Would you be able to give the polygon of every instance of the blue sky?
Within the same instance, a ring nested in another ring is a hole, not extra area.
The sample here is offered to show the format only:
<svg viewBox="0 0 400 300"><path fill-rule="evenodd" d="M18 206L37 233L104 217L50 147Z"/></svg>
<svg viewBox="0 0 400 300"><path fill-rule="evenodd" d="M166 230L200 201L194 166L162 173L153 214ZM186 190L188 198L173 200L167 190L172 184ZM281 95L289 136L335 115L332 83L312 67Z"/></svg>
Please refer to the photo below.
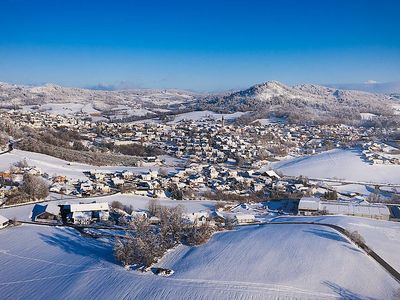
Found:
<svg viewBox="0 0 400 300"><path fill-rule="evenodd" d="M157 1L145 0L141 1L39 0L0 0L0 81L29 84L56 83L69 86L93 86L98 84L140 87L179 88L208 91L240 88L268 80L278 80L288 84L307 83L354 83L368 81L388 82L400 80L400 1L336 0L289 0L275 1L247 0Z"/></svg>

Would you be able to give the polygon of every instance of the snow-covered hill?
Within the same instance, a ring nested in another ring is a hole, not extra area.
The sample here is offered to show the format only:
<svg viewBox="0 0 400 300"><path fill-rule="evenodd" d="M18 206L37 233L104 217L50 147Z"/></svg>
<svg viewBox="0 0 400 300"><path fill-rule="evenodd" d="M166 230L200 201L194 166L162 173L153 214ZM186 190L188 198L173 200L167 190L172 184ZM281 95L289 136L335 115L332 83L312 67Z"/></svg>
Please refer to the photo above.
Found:
<svg viewBox="0 0 400 300"><path fill-rule="evenodd" d="M376 299L391 299L399 284L376 263L345 239L330 229L324 229L311 225L295 226L291 225L253 226L229 232L216 234L209 243L196 247L179 247L171 252L160 264L174 269L175 273L170 277L164 278L153 275L127 271L115 263L112 254L112 245L104 240L86 238L81 236L74 229L31 225L24 225L0 231L0 294L3 299L215 299L275 299L279 298L296 299L365 299L369 297Z"/></svg>
<svg viewBox="0 0 400 300"><path fill-rule="evenodd" d="M28 107L28 109L33 106L36 111L53 111L51 105L72 104L81 106L78 111L73 111L74 113L82 110L83 106L89 106L93 112L109 112L113 110L123 111L123 114L127 116L140 114L139 110L150 109L156 110L147 112L155 114L158 107L167 107L170 105L177 105L194 101L198 95L192 92L177 90L137 89L112 91L94 90L79 88L62 87L54 84L49 84L42 86L31 86L15 85L4 83L0 83L0 108Z"/></svg>
<svg viewBox="0 0 400 300"><path fill-rule="evenodd" d="M389 95L368 93L359 91L343 90L311 84L306 84L290 87L275 81L270 81L255 85L245 90L240 91L220 96L210 96L200 100L197 106L206 109L221 112L247 111L252 112L254 120L260 118L272 115L289 117L293 122L316 121L320 122L329 121L341 122L361 120L361 113L369 113L378 116L393 117L393 106L396 105L396 98Z"/></svg>
<svg viewBox="0 0 400 300"><path fill-rule="evenodd" d="M400 184L400 166L396 165L373 165L366 162L362 159L360 151L356 149L350 150L334 149L336 150L327 151L316 155L299 157L285 160L270 164L267 168L271 167L280 171L286 175L298 176L301 175L311 178L332 179L341 179L351 181Z"/></svg>

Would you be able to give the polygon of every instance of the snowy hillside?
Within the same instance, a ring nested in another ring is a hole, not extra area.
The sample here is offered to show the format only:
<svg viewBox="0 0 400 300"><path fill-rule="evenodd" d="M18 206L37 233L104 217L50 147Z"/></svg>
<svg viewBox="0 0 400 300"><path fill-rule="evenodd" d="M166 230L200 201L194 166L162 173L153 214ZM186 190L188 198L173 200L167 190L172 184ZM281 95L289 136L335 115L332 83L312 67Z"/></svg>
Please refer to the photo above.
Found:
<svg viewBox="0 0 400 300"><path fill-rule="evenodd" d="M45 111L56 114L69 115L79 113L86 113L95 117L100 113L112 114L113 118L121 118L135 116L140 116L157 113L157 107L182 104L193 101L200 95L191 92L176 90L137 89L133 90L126 90L110 91L63 87L57 85L49 84L35 87L0 83L0 108L21 108L25 110L38 111Z"/></svg>
<svg viewBox="0 0 400 300"><path fill-rule="evenodd" d="M94 166L86 164L77 163L73 163L44 154L20 150L15 149L11 153L7 153L0 156L0 171L7 170L15 163L25 159L29 165L38 167L41 171L53 176L54 174L66 176L73 179L86 179L88 178L82 173L86 171L111 172L127 170L140 174L147 171L150 169L159 169L159 166L134 167L124 166ZM168 170L172 170L175 168L165 168Z"/></svg>
<svg viewBox="0 0 400 300"><path fill-rule="evenodd" d="M107 241L85 238L72 229L30 225L24 225L0 231L0 293L3 299L168 299L271 299L282 298L311 299L364 298L390 299L399 285L376 263L346 240L333 231L313 226L276 225L260 227L254 226L215 235L208 244L197 247L180 247L168 255L159 265L172 267L176 273L168 278L159 277L149 273L145 274L126 271L116 264L112 256L112 247Z"/></svg>
<svg viewBox="0 0 400 300"><path fill-rule="evenodd" d="M341 179L354 181L358 181L382 183L389 183L400 184L400 166L396 165L372 165L362 160L359 150L345 150L337 149L311 156L307 156L289 159L270 164L269 166L280 171L286 175L298 176L303 175L312 178L318 178Z"/></svg>
<svg viewBox="0 0 400 300"><path fill-rule="evenodd" d="M400 253L400 223L377 220L366 218L347 216L327 216L305 217L294 216L290 217L278 217L273 220L274 222L295 221L306 221L311 222L326 223L340 226L350 231L358 231L365 240L367 245L370 247L397 270L400 271L400 261L398 258L398 253Z"/></svg>
<svg viewBox="0 0 400 300"><path fill-rule="evenodd" d="M294 123L310 121L321 122L334 121L340 123L347 121L360 121L363 113L375 114L373 115L395 118L392 107L397 104L395 98L389 95L368 93L357 91L343 90L316 85L306 84L291 87L275 81L269 81L267 82L255 85L247 89L224 95L216 95L207 97L199 100L198 107L201 108L219 112L234 112L238 111L251 112L252 120L273 116L283 116L288 117Z"/></svg>

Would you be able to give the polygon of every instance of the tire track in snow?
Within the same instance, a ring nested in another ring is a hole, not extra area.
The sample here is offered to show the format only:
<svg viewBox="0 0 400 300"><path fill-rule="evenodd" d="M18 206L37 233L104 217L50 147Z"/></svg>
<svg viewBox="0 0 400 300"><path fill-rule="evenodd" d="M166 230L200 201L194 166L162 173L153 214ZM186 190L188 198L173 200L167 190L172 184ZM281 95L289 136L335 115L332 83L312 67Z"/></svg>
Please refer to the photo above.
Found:
<svg viewBox="0 0 400 300"><path fill-rule="evenodd" d="M321 292L307 290L291 286L280 285L272 284L256 283L235 281L227 281L195 279L173 278L166 279L177 282L186 283L188 287L193 287L193 285L203 285L204 288L211 289L227 291L227 290L238 291L242 291L251 289L253 291L258 291L263 292L267 291L283 293L285 292L289 293L293 293L311 296L337 298L337 294L332 294Z"/></svg>
<svg viewBox="0 0 400 300"><path fill-rule="evenodd" d="M23 280L8 282L0 283L0 286L13 285L13 284L28 283L38 281L54 279L60 278L67 277L79 274L93 272L101 271L111 269L109 268L94 268L96 269L91 269L83 271L74 272L61 275L59 275L44 277L31 279Z"/></svg>
<svg viewBox="0 0 400 300"><path fill-rule="evenodd" d="M61 263L54 262L36 258L22 256L14 254L9 253L8 250L0 250L0 254L1 254L18 258L26 260L29 260L36 261L53 265L57 265L65 267L82 267L82 265L65 264Z"/></svg>

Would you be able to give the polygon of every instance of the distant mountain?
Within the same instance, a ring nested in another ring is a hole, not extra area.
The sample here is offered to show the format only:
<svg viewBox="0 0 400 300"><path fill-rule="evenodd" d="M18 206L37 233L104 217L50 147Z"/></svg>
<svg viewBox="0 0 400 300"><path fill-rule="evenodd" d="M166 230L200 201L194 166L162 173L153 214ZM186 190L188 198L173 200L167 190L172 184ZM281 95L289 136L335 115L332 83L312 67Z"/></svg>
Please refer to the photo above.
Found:
<svg viewBox="0 0 400 300"><path fill-rule="evenodd" d="M292 87L288 86L276 81L269 81L264 83L258 84L244 90L220 96L211 96L200 100L198 104L199 108L212 110L219 112L227 112L246 111L251 112L256 117L264 117L271 114L290 117L298 119L302 117L312 120L330 119L335 120L342 118L353 120L361 119L361 113L368 113L380 116L393 115L392 105L394 105L396 98L389 95L368 93L367 92L346 90L339 89L310 84L297 85Z"/></svg>
<svg viewBox="0 0 400 300"><path fill-rule="evenodd" d="M176 90L138 89L112 91L108 90L100 90L77 88L62 87L54 84L49 84L42 86L32 86L14 85L6 83L0 83L0 105L6 103L12 105L17 105L21 106L28 105L42 105L48 103L93 103L105 107L119 105L125 105L136 108L152 106L162 106L172 104L184 103L195 100L196 94L191 92Z"/></svg>
<svg viewBox="0 0 400 300"><path fill-rule="evenodd" d="M63 87L52 84L41 86L25 86L0 83L0 108L23 108L35 111L49 111L73 114L85 113L90 116L116 120L124 119L126 121L166 114L171 114L196 110L210 110L216 112L250 112L243 117L260 118L271 116L284 116L296 123L303 120L323 122L335 122L361 120L363 114L368 114L376 116L393 116L396 112L400 116L398 95L387 95L383 94L341 89L310 84L297 85L290 87L276 81L268 81L251 87L247 89L223 94L202 95L191 92L171 89L166 90L148 89L116 90L111 91ZM74 103L74 106L54 106L56 105Z"/></svg>
<svg viewBox="0 0 400 300"><path fill-rule="evenodd" d="M389 82L383 83L371 81L369 81L364 83L342 84L327 84L326 86L334 88L349 90L356 90L368 92L373 93L396 94L400 94L400 82Z"/></svg>

